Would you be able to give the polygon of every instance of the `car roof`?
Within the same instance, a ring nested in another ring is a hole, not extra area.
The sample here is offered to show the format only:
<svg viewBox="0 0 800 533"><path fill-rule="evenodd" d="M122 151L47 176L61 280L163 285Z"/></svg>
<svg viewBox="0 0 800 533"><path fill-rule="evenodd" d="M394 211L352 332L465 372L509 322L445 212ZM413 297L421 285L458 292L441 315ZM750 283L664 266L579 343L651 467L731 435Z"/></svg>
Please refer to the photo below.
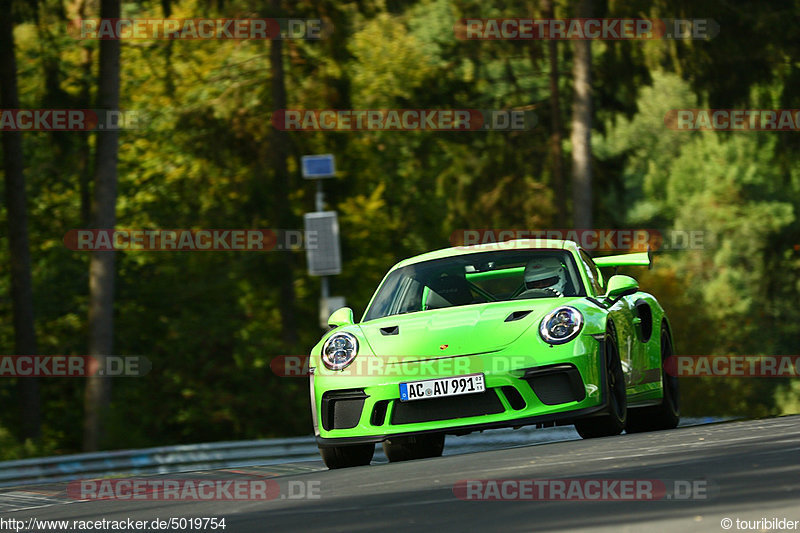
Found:
<svg viewBox="0 0 800 533"><path fill-rule="evenodd" d="M457 246L433 251L421 254L401 261L394 266L391 270L426 261L486 252L508 250L531 249L550 249L567 250L573 252L577 252L579 246L573 241L567 240L545 239L516 239L497 243L480 244L468 246Z"/></svg>

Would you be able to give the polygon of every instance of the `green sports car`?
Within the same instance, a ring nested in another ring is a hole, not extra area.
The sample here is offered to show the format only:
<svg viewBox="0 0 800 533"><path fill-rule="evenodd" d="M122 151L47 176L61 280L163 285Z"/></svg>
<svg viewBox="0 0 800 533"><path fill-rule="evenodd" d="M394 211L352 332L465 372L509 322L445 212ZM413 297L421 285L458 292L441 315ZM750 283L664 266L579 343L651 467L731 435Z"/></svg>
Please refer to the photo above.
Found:
<svg viewBox="0 0 800 533"><path fill-rule="evenodd" d="M442 455L446 434L457 435L499 427L574 425L583 438L609 436L627 432L674 428L679 422L678 380L664 372L662 362L672 354L672 335L665 312L653 296L639 290L637 280L623 275L602 276L602 267L650 266L649 253L635 253L593 259L572 240L515 240L502 243L442 249L401 261L389 271L373 296L360 322L355 322L350 308L339 309L328 319L331 329L310 352L311 407L314 429L323 460L329 469L370 464L376 443L381 442L390 462Z"/></svg>

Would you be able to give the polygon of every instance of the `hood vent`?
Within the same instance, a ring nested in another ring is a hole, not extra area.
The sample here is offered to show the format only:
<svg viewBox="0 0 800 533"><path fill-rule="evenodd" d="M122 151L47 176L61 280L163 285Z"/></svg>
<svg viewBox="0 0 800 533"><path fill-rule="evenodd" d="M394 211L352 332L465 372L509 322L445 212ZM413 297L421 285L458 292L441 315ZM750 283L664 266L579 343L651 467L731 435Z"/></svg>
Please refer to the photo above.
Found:
<svg viewBox="0 0 800 533"><path fill-rule="evenodd" d="M511 322L519 320L525 317L533 311L531 310L525 310L521 311L515 311L510 314L503 322Z"/></svg>

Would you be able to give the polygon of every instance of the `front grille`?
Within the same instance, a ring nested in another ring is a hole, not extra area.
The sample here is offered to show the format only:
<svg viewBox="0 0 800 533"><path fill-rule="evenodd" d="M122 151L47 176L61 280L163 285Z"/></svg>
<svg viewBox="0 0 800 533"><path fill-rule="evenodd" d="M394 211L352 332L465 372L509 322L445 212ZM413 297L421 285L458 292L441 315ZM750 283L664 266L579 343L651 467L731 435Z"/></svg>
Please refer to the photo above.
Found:
<svg viewBox="0 0 800 533"><path fill-rule="evenodd" d="M498 395L492 388L482 393L405 402L395 400L391 418L392 425L436 421L502 413L504 409Z"/></svg>
<svg viewBox="0 0 800 533"><path fill-rule="evenodd" d="M503 386L501 389L506 398L513 410L518 410L522 409L526 407L526 403L522 396L519 392L516 387L510 386Z"/></svg>
<svg viewBox="0 0 800 533"><path fill-rule="evenodd" d="M544 405L554 405L576 401L582 401L586 395L584 384L576 367L570 364L563 364L552 366L527 370L523 379L527 381L538 398Z"/></svg>
<svg viewBox="0 0 800 533"><path fill-rule="evenodd" d="M351 389L347 390L331 391L324 393L321 403L321 419L323 428L327 431L334 429L350 429L356 427L360 419L364 403L367 396L362 389Z"/></svg>
<svg viewBox="0 0 800 533"><path fill-rule="evenodd" d="M376 402L373 408L370 421L373 426L380 426L384 424L387 410L390 400L381 400Z"/></svg>

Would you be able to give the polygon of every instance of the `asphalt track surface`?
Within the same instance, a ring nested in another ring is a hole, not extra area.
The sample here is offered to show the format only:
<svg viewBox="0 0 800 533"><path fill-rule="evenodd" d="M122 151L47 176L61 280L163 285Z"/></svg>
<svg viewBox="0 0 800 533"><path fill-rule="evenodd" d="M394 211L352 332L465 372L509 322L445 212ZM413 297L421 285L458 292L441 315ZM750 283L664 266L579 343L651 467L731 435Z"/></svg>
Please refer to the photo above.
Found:
<svg viewBox="0 0 800 533"><path fill-rule="evenodd" d="M737 531L736 520L784 519L800 521L800 415L770 419L728 422L657 432L523 446L416 461L328 471L318 462L312 462L162 476L189 479L271 479L279 484L282 496L268 501L146 501L116 500L78 501L67 498L64 484L8 489L0 493L0 500L9 511L0 514L1 519L148 520L181 517L225 517L225 533L291 531L329 532L392 531L482 531L725 531L720 522L727 517L733 521L730 531ZM461 480L650 480L670 489L659 500L563 501L466 501L457 497L453 487ZM317 483L318 499L287 499L290 484L307 486ZM672 491L676 481L702 487L692 496ZM764 522L754 530L771 530ZM800 531L799 524L784 530ZM48 531L39 527L30 531Z"/></svg>

